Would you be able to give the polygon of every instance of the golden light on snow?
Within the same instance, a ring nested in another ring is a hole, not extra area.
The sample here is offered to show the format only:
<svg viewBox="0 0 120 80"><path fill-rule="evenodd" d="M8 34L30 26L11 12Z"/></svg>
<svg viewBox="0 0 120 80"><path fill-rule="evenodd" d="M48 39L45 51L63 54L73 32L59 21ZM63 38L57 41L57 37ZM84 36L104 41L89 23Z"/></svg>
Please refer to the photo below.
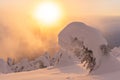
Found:
<svg viewBox="0 0 120 80"><path fill-rule="evenodd" d="M59 6L60 5L55 4L57 3L51 2L44 2L40 4L39 3L34 12L34 15L38 22L41 22L45 24L52 24L56 22L60 19L62 14L61 15L62 12Z"/></svg>

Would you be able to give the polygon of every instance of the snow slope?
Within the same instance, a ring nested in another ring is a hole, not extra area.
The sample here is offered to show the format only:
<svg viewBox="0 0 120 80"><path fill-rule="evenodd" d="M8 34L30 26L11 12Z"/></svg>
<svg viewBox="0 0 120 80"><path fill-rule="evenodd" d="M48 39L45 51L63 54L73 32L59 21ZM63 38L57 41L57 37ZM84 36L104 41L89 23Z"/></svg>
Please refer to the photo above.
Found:
<svg viewBox="0 0 120 80"><path fill-rule="evenodd" d="M96 69L93 73L97 75L98 74L104 74L108 73L106 74L110 73L120 71L120 61L119 61L114 57L111 55L107 55L109 56L103 56L102 59L101 64L98 69ZM115 75L115 74L114 73L114 75Z"/></svg>
<svg viewBox="0 0 120 80"><path fill-rule="evenodd" d="M72 65L70 66L58 68L50 68L42 69L34 71L26 72L15 73L5 74L0 74L0 80L120 80L120 71L119 71L108 73L96 75L90 75L86 74L86 73L82 68L81 70L80 65Z"/></svg>

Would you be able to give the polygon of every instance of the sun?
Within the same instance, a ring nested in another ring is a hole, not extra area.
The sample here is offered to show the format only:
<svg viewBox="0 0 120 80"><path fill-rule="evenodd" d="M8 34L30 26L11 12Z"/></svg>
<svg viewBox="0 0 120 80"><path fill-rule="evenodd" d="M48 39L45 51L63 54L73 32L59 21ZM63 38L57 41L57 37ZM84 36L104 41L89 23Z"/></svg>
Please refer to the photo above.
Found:
<svg viewBox="0 0 120 80"><path fill-rule="evenodd" d="M44 2L40 4L36 7L36 8L34 12L35 12L34 15L36 19L40 22L44 23L45 24L51 24L55 22L60 19L61 15L61 11L59 6L55 3L51 2Z"/></svg>

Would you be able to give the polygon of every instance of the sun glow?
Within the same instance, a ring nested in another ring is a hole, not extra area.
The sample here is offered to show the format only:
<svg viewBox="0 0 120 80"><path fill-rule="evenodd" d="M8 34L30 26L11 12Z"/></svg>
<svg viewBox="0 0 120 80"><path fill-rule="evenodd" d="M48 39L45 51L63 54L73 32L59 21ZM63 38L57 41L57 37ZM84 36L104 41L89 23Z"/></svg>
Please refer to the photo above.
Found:
<svg viewBox="0 0 120 80"><path fill-rule="evenodd" d="M41 22L45 24L52 24L59 20L60 19L62 14L61 15L61 11L59 7L56 3L50 2L44 2L40 4L39 4L35 10L35 14L34 15L38 22Z"/></svg>

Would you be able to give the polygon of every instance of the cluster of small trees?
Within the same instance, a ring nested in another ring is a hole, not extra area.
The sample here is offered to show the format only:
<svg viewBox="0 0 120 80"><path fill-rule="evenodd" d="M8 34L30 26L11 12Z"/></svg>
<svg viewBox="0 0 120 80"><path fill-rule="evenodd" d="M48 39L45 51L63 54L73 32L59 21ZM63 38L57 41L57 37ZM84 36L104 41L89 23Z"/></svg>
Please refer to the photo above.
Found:
<svg viewBox="0 0 120 80"><path fill-rule="evenodd" d="M34 59L35 60L29 60L25 58L20 60L21 61L15 62L16 61L10 58L7 59L7 63L10 68L12 72L16 72L29 71L37 69L45 68L49 66L50 66L50 56L47 54L44 55L39 57Z"/></svg>

